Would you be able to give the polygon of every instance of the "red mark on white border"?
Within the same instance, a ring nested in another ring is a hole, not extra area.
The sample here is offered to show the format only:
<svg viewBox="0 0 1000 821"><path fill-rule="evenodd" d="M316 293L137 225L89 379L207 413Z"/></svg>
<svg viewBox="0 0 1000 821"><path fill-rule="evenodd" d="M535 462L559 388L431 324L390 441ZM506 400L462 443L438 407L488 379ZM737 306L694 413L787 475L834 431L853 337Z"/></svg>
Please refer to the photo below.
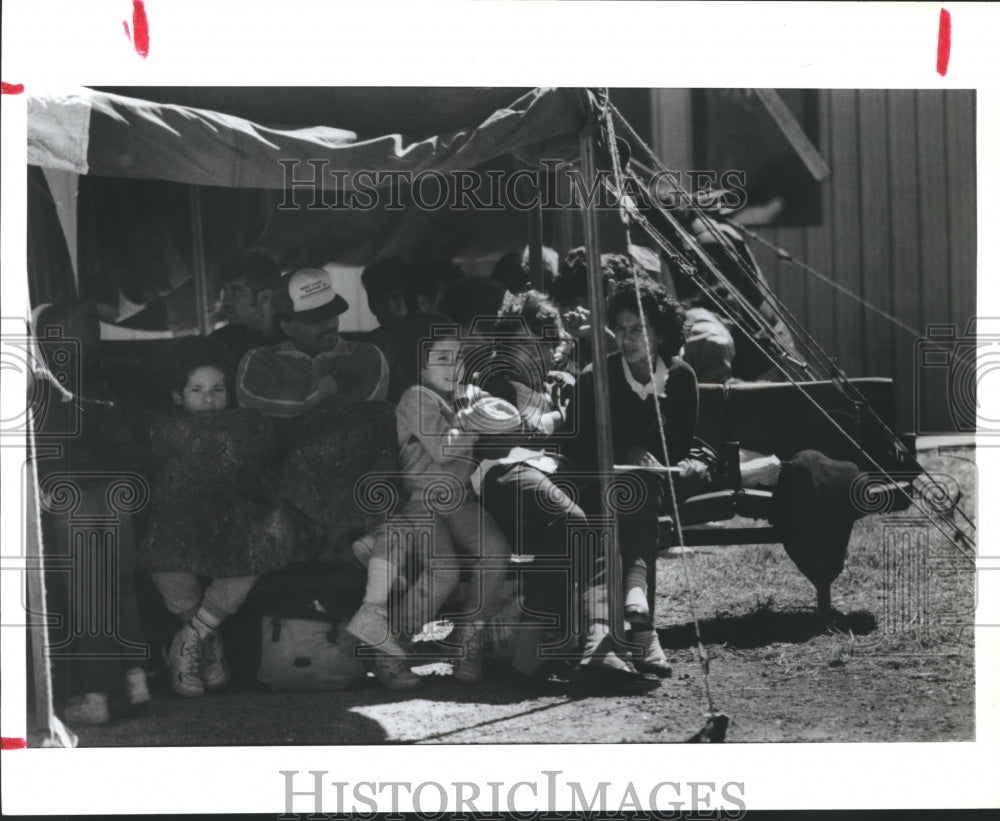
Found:
<svg viewBox="0 0 1000 821"><path fill-rule="evenodd" d="M938 45L937 60L937 71L942 77L947 74L950 57L951 43L951 18L950 14L946 9L942 7L940 12L939 23Z"/></svg>
<svg viewBox="0 0 1000 821"><path fill-rule="evenodd" d="M16 95L24 92L24 84L13 84L0 81L0 86L2 86L2 94L7 94Z"/></svg>
<svg viewBox="0 0 1000 821"><path fill-rule="evenodd" d="M133 7L132 26L131 31L127 20L121 21L126 35L132 43L137 53L144 59L149 55L149 27L143 0L133 0ZM131 32L134 31L134 38Z"/></svg>

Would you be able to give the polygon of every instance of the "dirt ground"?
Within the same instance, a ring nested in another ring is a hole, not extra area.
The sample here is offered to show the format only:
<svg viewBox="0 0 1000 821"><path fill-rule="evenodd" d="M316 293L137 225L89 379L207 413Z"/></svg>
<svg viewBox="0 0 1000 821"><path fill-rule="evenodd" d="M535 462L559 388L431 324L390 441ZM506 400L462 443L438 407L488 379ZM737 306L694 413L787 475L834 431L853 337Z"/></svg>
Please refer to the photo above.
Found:
<svg viewBox="0 0 1000 821"><path fill-rule="evenodd" d="M671 653L675 676L649 695L625 697L535 697L518 693L498 679L477 687L462 686L447 676L430 676L424 689L404 696L387 693L372 679L363 690L334 693L274 694L247 691L225 693L192 701L164 694L137 716L102 727L77 728L81 746L310 745L405 743L667 743L683 741L702 725L706 699L699 666L689 651ZM787 642L776 642L768 647L742 650L713 647L712 690L716 705L732 718L726 742L794 742L953 741L974 739L974 683L971 663L958 652L938 656L856 660L846 664L819 664L813 669L789 673L784 661Z"/></svg>
<svg viewBox="0 0 1000 821"><path fill-rule="evenodd" d="M856 525L845 572L833 586L833 605L840 615L829 628L813 614L814 592L777 545L706 548L686 559L665 558L658 563L658 629L674 672L661 688L645 695L625 697L536 696L513 687L501 666L482 685L464 686L451 679L448 664L430 662L415 669L426 677L422 689L402 695L385 691L372 676L361 687L343 692L269 694L246 685L199 699L182 699L159 688L143 712L100 727L76 727L81 746L330 745L402 743L492 744L547 743L670 743L683 741L702 726L707 705L705 683L697 658L682 562L687 560L694 606L711 660L710 689L715 706L732 718L726 742L815 742L961 741L975 738L975 695L973 635L974 569L940 534L914 518L913 512L869 517ZM975 470L968 453L925 456L927 468L946 472L967 489L962 508L973 517ZM928 533L926 540L915 539L904 549L924 551L923 570L915 575L892 560L895 533Z"/></svg>

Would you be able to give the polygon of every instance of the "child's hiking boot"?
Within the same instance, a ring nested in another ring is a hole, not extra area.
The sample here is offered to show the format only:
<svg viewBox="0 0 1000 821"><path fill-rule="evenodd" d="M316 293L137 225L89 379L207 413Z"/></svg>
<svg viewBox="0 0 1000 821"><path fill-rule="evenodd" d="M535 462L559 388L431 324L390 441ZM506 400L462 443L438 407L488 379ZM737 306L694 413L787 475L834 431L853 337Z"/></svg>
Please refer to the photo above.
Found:
<svg viewBox="0 0 1000 821"><path fill-rule="evenodd" d="M230 678L230 673L225 659L222 638L217 631L211 631L203 636L201 641L202 681L205 687L209 689L219 689L226 685Z"/></svg>
<svg viewBox="0 0 1000 821"><path fill-rule="evenodd" d="M484 666L485 636L482 623L478 622L474 624L462 627L457 638L462 654L460 658L456 659L453 666L453 675L455 679L463 683L478 683L484 679Z"/></svg>
<svg viewBox="0 0 1000 821"><path fill-rule="evenodd" d="M197 697L204 695L204 686L201 678L202 670L202 655L200 638L190 623L186 623L174 637L167 655L167 661L171 677L171 686L177 694L188 697Z"/></svg>
<svg viewBox="0 0 1000 821"><path fill-rule="evenodd" d="M409 690L419 688L422 684L422 678L411 671L409 662L402 657L380 653L374 657L373 664L375 675L388 690Z"/></svg>
<svg viewBox="0 0 1000 821"><path fill-rule="evenodd" d="M140 667L127 669L125 672L125 691L129 704L133 706L137 706L151 702L151 697L148 688L147 677L144 669Z"/></svg>
<svg viewBox="0 0 1000 821"><path fill-rule="evenodd" d="M76 695L69 699L65 711L65 719L70 724L89 724L94 725L105 724L110 721L110 713L107 693L101 692L93 692Z"/></svg>

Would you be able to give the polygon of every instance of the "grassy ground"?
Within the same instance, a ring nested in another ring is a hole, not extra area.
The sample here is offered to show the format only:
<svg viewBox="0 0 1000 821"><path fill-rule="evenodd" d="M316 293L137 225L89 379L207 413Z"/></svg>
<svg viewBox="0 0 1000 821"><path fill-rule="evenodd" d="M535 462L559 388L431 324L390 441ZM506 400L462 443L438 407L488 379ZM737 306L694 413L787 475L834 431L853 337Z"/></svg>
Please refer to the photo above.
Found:
<svg viewBox="0 0 1000 821"><path fill-rule="evenodd" d="M843 741L866 737L880 725L885 738L956 740L974 738L973 718L975 573L974 551L957 544L947 523L942 534L912 507L908 511L864 518L855 524L844 572L833 585L834 620L826 624L814 615L815 590L787 558L780 544L703 549L688 566L690 597L681 558L660 563L658 612L667 626L660 629L662 643L680 660L694 645L692 607L714 661L710 678L719 708L726 709L724 694L743 704L753 688L782 694L787 708L806 708L795 719L802 728L812 723L808 708L839 718L842 728L831 735ZM971 450L925 454L921 461L943 486L962 489L959 511L975 521L976 470ZM891 682L888 716L877 701L864 701L864 687L875 693ZM758 684L735 684L729 673L748 665L755 667ZM776 725L767 726L766 710L764 721L755 721L754 740L770 740ZM964 522L958 512L952 521Z"/></svg>

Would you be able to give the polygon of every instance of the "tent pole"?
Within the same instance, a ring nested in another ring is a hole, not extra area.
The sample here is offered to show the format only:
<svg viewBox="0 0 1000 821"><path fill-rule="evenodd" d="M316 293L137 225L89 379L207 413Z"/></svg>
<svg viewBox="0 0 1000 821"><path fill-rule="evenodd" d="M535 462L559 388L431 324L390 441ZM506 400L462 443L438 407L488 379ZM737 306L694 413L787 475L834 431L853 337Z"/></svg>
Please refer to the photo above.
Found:
<svg viewBox="0 0 1000 821"><path fill-rule="evenodd" d="M189 189L192 246L193 276L195 291L196 322L200 334L206 336L211 333L213 325L210 313L210 298L208 292L208 286L205 261L201 194L199 186L191 185Z"/></svg>
<svg viewBox="0 0 1000 821"><path fill-rule="evenodd" d="M588 292L593 356L594 400L597 434L597 458L601 496L602 531L601 538L607 569L607 593L611 634L617 641L625 639L620 633L624 623L621 561L614 512L610 503L610 490L614 466L610 413L607 363L606 314L598 237L598 225L594 198L582 195L581 200L588 279ZM582 181L586 190L597 191L597 182L595 155L595 135L591 129L581 135L580 144Z"/></svg>
<svg viewBox="0 0 1000 821"><path fill-rule="evenodd" d="M44 573L46 565L43 549L39 500L40 489L37 465L38 454L32 421L28 423L28 449L30 456L25 466L28 481L25 485L24 507L26 566L26 595L28 623L28 637L31 647L34 694L34 718L38 730L42 733L38 744L43 747L76 747L78 742L76 734L62 723L55 713L51 660L49 656L50 626Z"/></svg>
<svg viewBox="0 0 1000 821"><path fill-rule="evenodd" d="M612 474L613 464L610 411L608 401L607 342L604 330L607 326L601 269L596 210L593 198L582 196L582 206L584 221L584 241L587 265L589 309L592 332L593 362L597 435L597 454L602 486L602 497ZM594 155L594 135L586 132L581 138L581 168L584 185L591 190L596 190L596 171ZM609 514L605 506L604 514Z"/></svg>
<svg viewBox="0 0 1000 821"><path fill-rule="evenodd" d="M528 214L529 228L529 266L532 288L545 292L543 249L543 216L539 193L536 187L534 203Z"/></svg>

